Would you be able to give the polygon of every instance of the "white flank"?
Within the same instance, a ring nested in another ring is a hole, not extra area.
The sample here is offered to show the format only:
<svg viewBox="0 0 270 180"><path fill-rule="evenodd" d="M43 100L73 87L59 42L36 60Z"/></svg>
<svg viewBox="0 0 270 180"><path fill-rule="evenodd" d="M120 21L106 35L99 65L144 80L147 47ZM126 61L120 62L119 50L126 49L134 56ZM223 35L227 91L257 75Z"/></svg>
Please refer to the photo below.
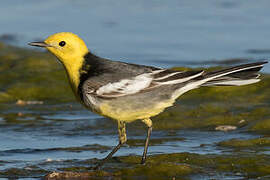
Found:
<svg viewBox="0 0 270 180"><path fill-rule="evenodd" d="M133 78L134 79L124 79L118 82L108 84L99 88L96 92L99 95L105 95L111 93L119 93L123 95L129 94L133 94L138 92L143 89L147 88L151 83L152 79L149 73L146 74L142 74ZM115 96L120 96L118 95L117 95Z"/></svg>
<svg viewBox="0 0 270 180"><path fill-rule="evenodd" d="M90 95L91 94L86 94L86 96L90 103L90 106L94 109L96 109L96 106L97 108L99 103L95 97Z"/></svg>

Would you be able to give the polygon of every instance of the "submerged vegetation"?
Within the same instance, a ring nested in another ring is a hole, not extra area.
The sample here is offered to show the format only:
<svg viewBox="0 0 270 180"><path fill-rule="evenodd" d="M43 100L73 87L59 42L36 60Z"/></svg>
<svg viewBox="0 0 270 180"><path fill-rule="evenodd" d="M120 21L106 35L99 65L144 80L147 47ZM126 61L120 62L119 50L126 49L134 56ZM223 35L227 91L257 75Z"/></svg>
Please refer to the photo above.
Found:
<svg viewBox="0 0 270 180"><path fill-rule="evenodd" d="M63 171L59 173L52 173L47 175L47 179L61 179L73 177L81 178L86 177L96 179L103 177L103 179L117 178L130 179L168 179L166 178L175 179L192 179L197 177L197 179L208 179L212 177L219 179L223 179L227 175L233 175L239 178L243 177L250 178L268 178L270 171L270 156L262 155L251 156L247 153L238 153L234 155L213 155L215 154L202 155L191 153L176 153L172 154L167 154L150 156L146 165L141 165L139 164L141 156L124 156L119 158L115 158L110 161L110 167L106 167L101 171L91 171L91 167L87 168L83 167L76 167L76 166L63 169Z"/></svg>
<svg viewBox="0 0 270 180"><path fill-rule="evenodd" d="M67 175L74 175L79 172L86 172L85 176L110 178L114 177L133 178L137 179L144 178L164 179L164 177L192 179L193 176L204 177L212 177L211 173L216 172L222 176L228 174L249 178L266 177L270 174L270 156L266 154L251 154L251 152L269 152L270 140L270 75L263 73L261 82L252 85L237 87L219 87L215 88L203 87L189 92L179 98L175 105L159 115L153 118L154 130L168 133L168 138L153 138L149 145L153 146L167 142L186 141L181 137L170 137L171 130L186 129L197 129L209 131L219 130L219 126L230 126L235 131L253 134L261 137L254 137L247 139L235 138L219 142L214 145L219 148L230 149L234 153L220 154L208 154L180 153L157 155L150 155L148 163L144 166L139 165L140 156L124 156L112 159L102 171L93 172L89 163L95 163L97 159L92 159L85 162L80 161L78 166L74 165L53 169L61 172L68 171ZM48 53L13 47L0 43L0 109L11 108L21 110L28 105L36 111L40 111L37 106L41 106L55 112L61 110L66 111L70 107L44 107L50 104L71 103L75 101L63 67L53 56ZM31 125L36 128L42 125L46 118L38 113L17 113L17 111L7 113L3 111L0 114L0 121L10 125L20 125L20 130ZM52 171L42 169L38 165L26 170L13 168L0 171L0 177L30 177L44 175ZM78 152L85 151L106 151L112 147L95 144L80 147L50 148L49 152L56 151ZM145 142L141 139L131 138L126 145L130 147L142 147ZM112 129L111 124L99 120L99 125L106 129ZM59 120L46 126L55 126ZM97 127L92 125L83 128L88 129ZM177 67L176 70L183 70L190 69ZM0 161L0 167L7 162ZM215 67L210 70L220 69L222 67ZM81 130L77 126L76 132ZM39 103L36 107L33 103ZM135 121L135 125L140 124ZM129 125L134 128L133 124Z"/></svg>

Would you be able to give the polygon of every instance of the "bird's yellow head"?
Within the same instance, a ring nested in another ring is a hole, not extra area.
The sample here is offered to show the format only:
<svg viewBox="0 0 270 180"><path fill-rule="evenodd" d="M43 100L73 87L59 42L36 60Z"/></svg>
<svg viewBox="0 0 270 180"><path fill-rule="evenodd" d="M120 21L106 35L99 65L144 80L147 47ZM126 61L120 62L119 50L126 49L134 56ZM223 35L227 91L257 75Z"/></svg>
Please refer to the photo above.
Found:
<svg viewBox="0 0 270 180"><path fill-rule="evenodd" d="M62 33L57 33L50 36L44 41L42 42L33 42L29 43L29 45L41 47L48 49L49 51L57 57L64 66L68 74L68 75L73 91L76 93L79 82L80 74L80 70L84 62L84 57L89 51L86 45L82 39L76 35L72 33L68 32L60 32Z"/></svg>
<svg viewBox="0 0 270 180"><path fill-rule="evenodd" d="M62 33L57 33L50 36L43 42L36 42L28 43L33 46L44 47L50 51L52 53L65 65L77 63L73 61L79 60L79 58L84 56L88 51L88 49L84 42L81 38L74 34L69 32L60 32Z"/></svg>

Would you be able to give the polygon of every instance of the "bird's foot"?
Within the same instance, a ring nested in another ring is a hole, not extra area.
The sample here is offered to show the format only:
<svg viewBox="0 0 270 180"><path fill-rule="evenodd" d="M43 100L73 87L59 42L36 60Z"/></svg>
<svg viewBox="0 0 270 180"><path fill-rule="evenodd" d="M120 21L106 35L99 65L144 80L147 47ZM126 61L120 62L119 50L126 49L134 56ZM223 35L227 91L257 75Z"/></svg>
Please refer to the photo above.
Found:
<svg viewBox="0 0 270 180"><path fill-rule="evenodd" d="M146 163L146 158L142 158L141 163L141 165L145 165Z"/></svg>

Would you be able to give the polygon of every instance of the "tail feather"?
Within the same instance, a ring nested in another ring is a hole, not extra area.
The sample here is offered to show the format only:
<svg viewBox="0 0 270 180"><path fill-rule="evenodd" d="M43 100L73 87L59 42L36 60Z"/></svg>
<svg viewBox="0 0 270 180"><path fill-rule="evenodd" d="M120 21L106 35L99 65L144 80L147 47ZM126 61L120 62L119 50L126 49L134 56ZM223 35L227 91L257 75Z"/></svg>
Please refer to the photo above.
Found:
<svg viewBox="0 0 270 180"><path fill-rule="evenodd" d="M203 75L202 79L206 80L205 81L201 86L235 86L246 85L258 82L260 81L258 71L260 71L264 64L268 63L266 62L256 62L258 63L253 63L241 65L221 70L207 73Z"/></svg>

